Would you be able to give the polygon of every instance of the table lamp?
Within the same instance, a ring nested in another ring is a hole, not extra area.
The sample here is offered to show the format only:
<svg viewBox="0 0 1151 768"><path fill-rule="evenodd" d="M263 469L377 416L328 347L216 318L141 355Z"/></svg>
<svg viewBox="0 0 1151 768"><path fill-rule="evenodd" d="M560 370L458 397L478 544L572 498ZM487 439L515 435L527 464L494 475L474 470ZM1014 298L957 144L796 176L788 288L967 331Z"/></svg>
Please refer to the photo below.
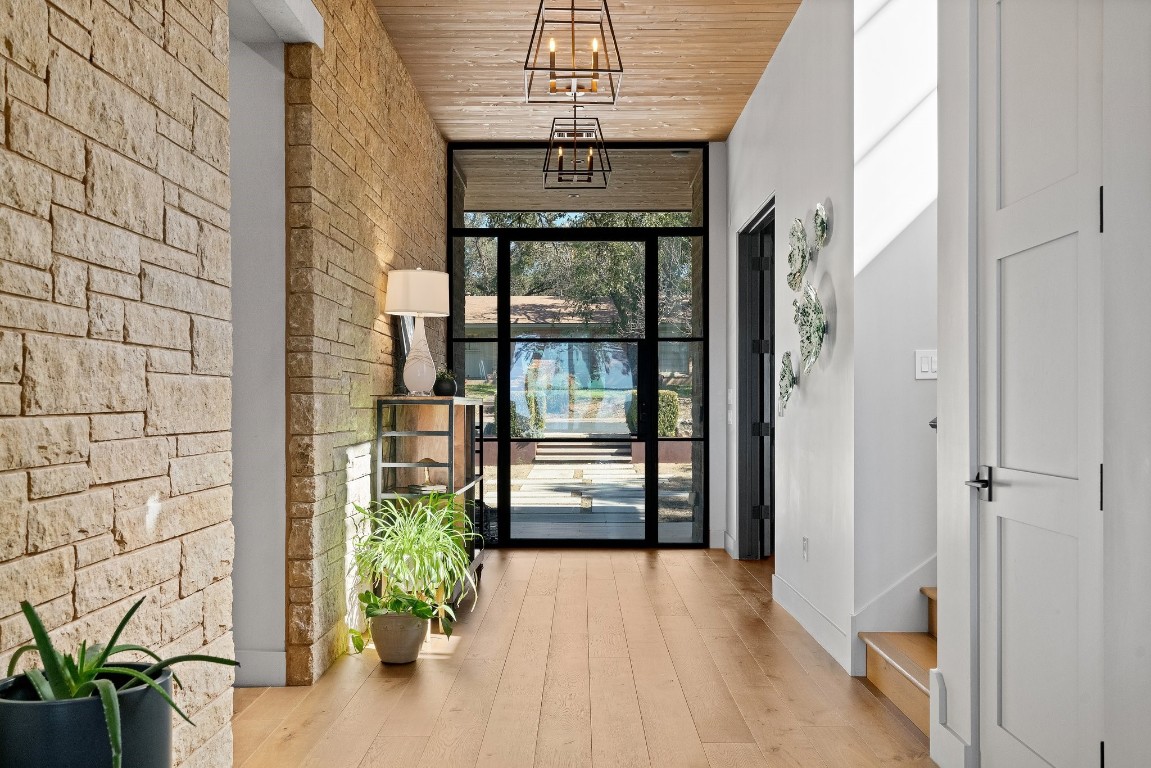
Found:
<svg viewBox="0 0 1151 768"><path fill-rule="evenodd" d="M403 382L410 394L427 394L432 390L436 376L436 369L425 334L424 317L445 317L449 315L449 275L445 272L415 270L394 270L389 273L384 312L391 315L410 316L414 318L414 326L412 344L404 363Z"/></svg>

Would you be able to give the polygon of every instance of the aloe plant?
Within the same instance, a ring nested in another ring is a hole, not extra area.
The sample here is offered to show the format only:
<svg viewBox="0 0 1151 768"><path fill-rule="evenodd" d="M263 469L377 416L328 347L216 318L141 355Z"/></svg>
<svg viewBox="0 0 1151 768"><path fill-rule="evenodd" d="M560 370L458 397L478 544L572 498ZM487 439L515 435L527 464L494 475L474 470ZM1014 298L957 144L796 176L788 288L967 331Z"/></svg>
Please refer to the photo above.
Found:
<svg viewBox="0 0 1151 768"><path fill-rule="evenodd" d="M34 644L19 647L9 661L7 675L12 676L21 657L28 652L38 652L43 668L29 668L23 672L41 700L48 701L80 699L96 696L100 699L107 727L114 768L120 768L122 763L122 736L118 692L143 685L159 694L186 722L193 722L154 678L165 669L182 662L197 661L238 666L235 660L200 654L187 654L163 659L150 649L134 644L117 644L122 632L144 601L144 597L133 605L120 622L106 644L93 644L90 648L85 640L75 655L64 654L55 648L41 620L32 605L25 600L19 604L33 634ZM142 671L114 663L111 657L123 653L138 653L156 662ZM112 681L116 678L128 678L118 686ZM173 673L173 678L178 686L180 681Z"/></svg>

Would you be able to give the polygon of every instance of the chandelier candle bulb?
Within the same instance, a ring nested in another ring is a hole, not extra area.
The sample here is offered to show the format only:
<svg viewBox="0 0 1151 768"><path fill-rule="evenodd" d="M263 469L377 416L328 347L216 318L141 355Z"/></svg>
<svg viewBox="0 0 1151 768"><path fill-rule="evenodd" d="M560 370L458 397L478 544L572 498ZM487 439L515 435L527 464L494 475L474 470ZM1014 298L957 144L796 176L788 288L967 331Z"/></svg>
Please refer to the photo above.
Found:
<svg viewBox="0 0 1151 768"><path fill-rule="evenodd" d="M550 78L549 87L552 94L556 93L556 67L555 63L556 57L556 46L555 39L551 38L549 43L550 71Z"/></svg>
<svg viewBox="0 0 1151 768"><path fill-rule="evenodd" d="M598 38L593 38L592 44L593 60L593 72L591 86L592 93L598 92L599 66L599 43Z"/></svg>

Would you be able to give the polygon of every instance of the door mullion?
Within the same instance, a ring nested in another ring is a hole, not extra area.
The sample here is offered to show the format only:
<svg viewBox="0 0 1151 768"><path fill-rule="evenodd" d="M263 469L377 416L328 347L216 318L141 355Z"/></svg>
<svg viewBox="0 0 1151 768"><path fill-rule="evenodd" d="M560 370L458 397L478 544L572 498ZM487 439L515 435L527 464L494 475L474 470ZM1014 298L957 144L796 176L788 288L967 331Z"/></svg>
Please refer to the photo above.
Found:
<svg viewBox="0 0 1151 768"><path fill-rule="evenodd" d="M510 257L510 242L505 235L497 238L497 372L497 501L498 539L500 543L510 542L511 538L511 416L510 412L511 354L510 309L511 300Z"/></svg>
<svg viewBox="0 0 1151 768"><path fill-rule="evenodd" d="M641 344L641 360L640 383L643 388L643 395L640 399L640 407L647 411L638 421L644 425L645 434L639 436L644 440L645 472L645 543L649 546L658 546L658 490L659 468L658 415L658 369L659 267L658 238L650 235L645 242L645 341Z"/></svg>

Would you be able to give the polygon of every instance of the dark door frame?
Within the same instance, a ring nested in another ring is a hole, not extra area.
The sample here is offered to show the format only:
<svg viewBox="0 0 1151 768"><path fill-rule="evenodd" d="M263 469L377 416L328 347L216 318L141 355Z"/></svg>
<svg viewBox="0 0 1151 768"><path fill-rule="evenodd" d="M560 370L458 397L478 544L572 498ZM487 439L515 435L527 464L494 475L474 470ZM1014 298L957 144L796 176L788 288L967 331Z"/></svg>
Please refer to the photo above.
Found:
<svg viewBox="0 0 1151 768"><path fill-rule="evenodd" d="M449 144L447 170L447 268L450 278L453 314L462 309L462 297L457 297L454 241L461 236L496 239L498 264L497 339L471 339L457 333L455 317L448 317L449 365L454 369L465 341L496 342L498 351L497 396L498 464L503 468L511 465L510 413L511 331L510 320L510 262L512 241L607 241L644 243L646 260L645 283L645 312L647 333L643 339L625 338L601 339L605 341L639 342L639 373L637 384L640 420L637 440L645 444L645 457L658 457L659 443L673 441L702 442L704 453L701 483L703 518L702 541L690 543L658 541L658 459L645 461L645 535L643 539L511 539L510 534L511 473L498 472L498 547L558 547L633 548L637 546L665 548L706 548L710 545L708 380L705 375L699 406L703 438L658 438L654 411L658 406L658 369L655 361L661 341L700 342L705 365L709 362L708 319L708 184L703 187L703 224L697 226L671 227L547 228L470 228L454 223L454 151L470 149L520 149L526 147L546 148L546 142L454 142ZM702 284L700 289L702 336L663 338L658 335L658 242L661 237L698 237L702 239ZM704 179L708 178L708 144L688 143L619 142L608 144L609 149L646 148L698 148L702 150ZM579 442L579 439L545 438L536 442ZM645 410L654 412L645 419ZM554 341L580 341L559 338Z"/></svg>
<svg viewBox="0 0 1151 768"><path fill-rule="evenodd" d="M775 314L774 285L775 202L773 198L739 234L738 295L738 379L740 383L738 402L738 526L739 532L738 555L739 559L758 559L769 556L774 552L775 420L774 404Z"/></svg>

